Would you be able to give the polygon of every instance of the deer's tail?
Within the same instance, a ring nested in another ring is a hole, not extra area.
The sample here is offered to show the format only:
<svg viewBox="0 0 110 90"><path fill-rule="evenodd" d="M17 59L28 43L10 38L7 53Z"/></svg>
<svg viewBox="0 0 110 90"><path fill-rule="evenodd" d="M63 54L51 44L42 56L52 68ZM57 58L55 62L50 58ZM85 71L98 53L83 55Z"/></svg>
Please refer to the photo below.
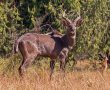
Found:
<svg viewBox="0 0 110 90"><path fill-rule="evenodd" d="M14 48L14 53L17 53L18 52L19 40L19 39L15 41Z"/></svg>

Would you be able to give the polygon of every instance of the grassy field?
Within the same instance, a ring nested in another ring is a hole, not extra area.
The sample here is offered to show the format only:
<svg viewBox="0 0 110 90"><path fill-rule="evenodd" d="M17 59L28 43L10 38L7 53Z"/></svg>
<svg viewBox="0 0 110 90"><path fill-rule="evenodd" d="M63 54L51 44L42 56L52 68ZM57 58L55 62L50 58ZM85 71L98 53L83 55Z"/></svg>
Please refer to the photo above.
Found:
<svg viewBox="0 0 110 90"><path fill-rule="evenodd" d="M54 73L51 82L49 79L49 68L48 70L42 69L33 69L33 67L30 67L27 71L24 76L24 78L21 78L19 77L17 72L16 71L13 75L1 74L0 77L0 90L110 90L110 74L109 69L103 76L99 69L91 69L93 68L92 64L88 62L89 61L81 61L83 62L78 62L76 66L75 66L73 71L66 71L64 79L61 74L60 71L55 71ZM91 64L91 66L89 65Z"/></svg>

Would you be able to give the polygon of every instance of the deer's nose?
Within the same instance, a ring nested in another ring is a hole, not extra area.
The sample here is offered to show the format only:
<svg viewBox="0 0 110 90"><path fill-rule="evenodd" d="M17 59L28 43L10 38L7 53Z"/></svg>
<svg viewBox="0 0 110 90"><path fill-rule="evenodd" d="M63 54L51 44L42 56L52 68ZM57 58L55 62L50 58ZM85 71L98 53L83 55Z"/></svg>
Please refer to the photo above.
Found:
<svg viewBox="0 0 110 90"><path fill-rule="evenodd" d="M73 35L76 33L74 31L70 33Z"/></svg>

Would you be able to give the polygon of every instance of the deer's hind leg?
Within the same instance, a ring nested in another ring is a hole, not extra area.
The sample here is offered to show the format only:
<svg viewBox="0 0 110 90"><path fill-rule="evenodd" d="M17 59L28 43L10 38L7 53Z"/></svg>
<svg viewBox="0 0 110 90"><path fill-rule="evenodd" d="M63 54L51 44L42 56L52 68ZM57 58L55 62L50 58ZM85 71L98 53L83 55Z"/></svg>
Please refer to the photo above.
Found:
<svg viewBox="0 0 110 90"><path fill-rule="evenodd" d="M23 59L22 63L19 68L19 75L22 76L23 76L23 75L26 70L26 68L27 68L31 65L33 60L35 59L31 58L26 58L28 59Z"/></svg>
<svg viewBox="0 0 110 90"><path fill-rule="evenodd" d="M50 64L50 70L51 68L50 75L50 80L51 80L54 69L55 65L55 60L51 59Z"/></svg>
<svg viewBox="0 0 110 90"><path fill-rule="evenodd" d="M107 71L108 65L107 60L105 58L102 62L102 64L103 74Z"/></svg>
<svg viewBox="0 0 110 90"><path fill-rule="evenodd" d="M19 46L19 49L23 58L23 60L19 68L19 75L22 76L23 76L23 74L26 70L27 67L30 66L33 61L37 55L38 54L32 55L33 54L28 52L28 51L26 42L21 42Z"/></svg>

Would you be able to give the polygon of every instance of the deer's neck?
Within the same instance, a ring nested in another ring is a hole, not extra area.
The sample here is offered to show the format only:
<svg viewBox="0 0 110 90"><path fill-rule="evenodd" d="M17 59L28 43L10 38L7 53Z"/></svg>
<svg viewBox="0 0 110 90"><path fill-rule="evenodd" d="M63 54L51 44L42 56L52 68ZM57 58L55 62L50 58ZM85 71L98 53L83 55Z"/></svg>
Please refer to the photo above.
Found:
<svg viewBox="0 0 110 90"><path fill-rule="evenodd" d="M63 41L66 42L66 47L67 45L70 50L73 49L74 44L75 46L76 40L76 32L72 31L70 32L66 32L65 36L63 37Z"/></svg>

